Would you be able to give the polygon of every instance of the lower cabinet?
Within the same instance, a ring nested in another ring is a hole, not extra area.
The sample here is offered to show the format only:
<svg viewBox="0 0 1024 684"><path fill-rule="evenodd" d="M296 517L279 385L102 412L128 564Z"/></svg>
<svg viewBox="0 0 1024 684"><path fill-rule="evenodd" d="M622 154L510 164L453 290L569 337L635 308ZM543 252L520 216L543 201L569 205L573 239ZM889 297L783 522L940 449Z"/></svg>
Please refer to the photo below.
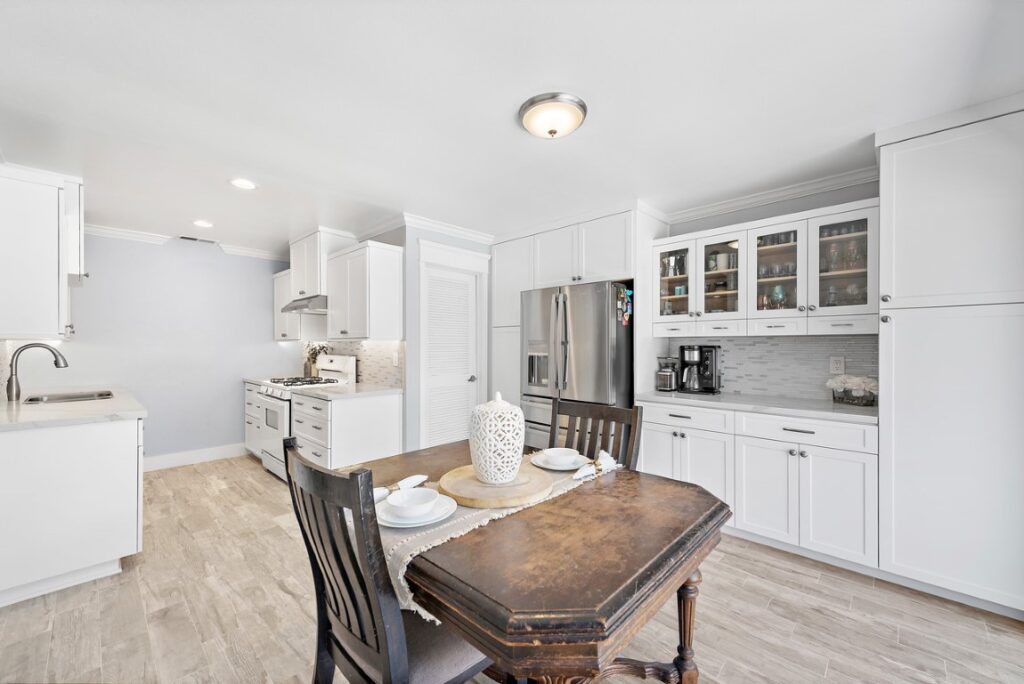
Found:
<svg viewBox="0 0 1024 684"><path fill-rule="evenodd" d="M736 501L734 513L737 527L753 533L861 564L878 567L878 546L877 455L749 437L736 437Z"/></svg>

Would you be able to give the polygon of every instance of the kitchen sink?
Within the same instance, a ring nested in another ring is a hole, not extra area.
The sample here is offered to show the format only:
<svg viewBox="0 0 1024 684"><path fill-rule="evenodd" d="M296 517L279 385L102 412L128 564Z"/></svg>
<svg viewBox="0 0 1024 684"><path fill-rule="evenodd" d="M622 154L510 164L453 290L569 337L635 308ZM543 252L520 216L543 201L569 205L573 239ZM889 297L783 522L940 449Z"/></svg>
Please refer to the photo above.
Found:
<svg viewBox="0 0 1024 684"><path fill-rule="evenodd" d="M96 391L64 393L30 396L24 400L24 404L59 403L110 399L114 394L110 391L103 391Z"/></svg>

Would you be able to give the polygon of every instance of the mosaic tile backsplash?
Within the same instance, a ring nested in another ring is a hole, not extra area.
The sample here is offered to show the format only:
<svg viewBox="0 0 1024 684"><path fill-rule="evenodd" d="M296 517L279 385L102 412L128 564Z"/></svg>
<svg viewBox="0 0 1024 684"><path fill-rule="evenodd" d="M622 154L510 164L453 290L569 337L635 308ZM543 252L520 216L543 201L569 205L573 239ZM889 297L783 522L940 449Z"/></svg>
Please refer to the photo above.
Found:
<svg viewBox="0 0 1024 684"><path fill-rule="evenodd" d="M878 335L849 336L698 338L671 339L671 353L678 356L679 346L685 344L700 344L717 345L722 348L721 366L723 378L722 392L786 397L831 399L831 391L824 385L829 377L829 356L845 357L846 374L878 378Z"/></svg>
<svg viewBox="0 0 1024 684"><path fill-rule="evenodd" d="M357 382L394 387L403 387L404 381L405 353L405 343L398 341L329 341L334 354L357 356ZM398 354L398 366L394 365L393 360L396 350Z"/></svg>

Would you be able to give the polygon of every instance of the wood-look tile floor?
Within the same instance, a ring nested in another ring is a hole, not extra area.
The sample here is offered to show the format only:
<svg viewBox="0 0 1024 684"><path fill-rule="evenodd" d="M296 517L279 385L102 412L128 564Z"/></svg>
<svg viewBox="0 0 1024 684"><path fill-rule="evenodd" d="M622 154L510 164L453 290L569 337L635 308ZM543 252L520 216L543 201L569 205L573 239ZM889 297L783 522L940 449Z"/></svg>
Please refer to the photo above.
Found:
<svg viewBox="0 0 1024 684"><path fill-rule="evenodd" d="M309 568L284 484L265 472L254 458L243 457L146 474L144 552L126 561L121 574L0 609L0 682L309 682L315 625ZM704 580L698 605L696 655L703 683L790 682L1024 682L1024 624L727 536L703 566ZM677 642L675 605L667 605L633 642L625 655L645 659L670 660Z"/></svg>

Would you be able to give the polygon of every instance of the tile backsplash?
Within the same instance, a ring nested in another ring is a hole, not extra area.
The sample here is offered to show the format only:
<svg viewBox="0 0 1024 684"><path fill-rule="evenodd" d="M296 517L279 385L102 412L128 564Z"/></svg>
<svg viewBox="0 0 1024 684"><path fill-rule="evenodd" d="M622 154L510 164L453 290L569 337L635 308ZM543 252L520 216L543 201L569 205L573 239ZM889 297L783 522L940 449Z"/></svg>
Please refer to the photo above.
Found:
<svg viewBox="0 0 1024 684"><path fill-rule="evenodd" d="M679 346L685 344L702 344L721 346L722 392L727 393L830 399L831 391L824 385L829 377L829 356L845 357L846 374L878 378L878 335L857 335L853 336L759 337L670 339L672 355L678 355Z"/></svg>
<svg viewBox="0 0 1024 684"><path fill-rule="evenodd" d="M339 341L329 342L334 354L355 356L357 360L357 382L394 387L403 387L404 381L405 353L405 343L398 341L367 341ZM396 352L398 356L398 366L394 365L394 356Z"/></svg>

